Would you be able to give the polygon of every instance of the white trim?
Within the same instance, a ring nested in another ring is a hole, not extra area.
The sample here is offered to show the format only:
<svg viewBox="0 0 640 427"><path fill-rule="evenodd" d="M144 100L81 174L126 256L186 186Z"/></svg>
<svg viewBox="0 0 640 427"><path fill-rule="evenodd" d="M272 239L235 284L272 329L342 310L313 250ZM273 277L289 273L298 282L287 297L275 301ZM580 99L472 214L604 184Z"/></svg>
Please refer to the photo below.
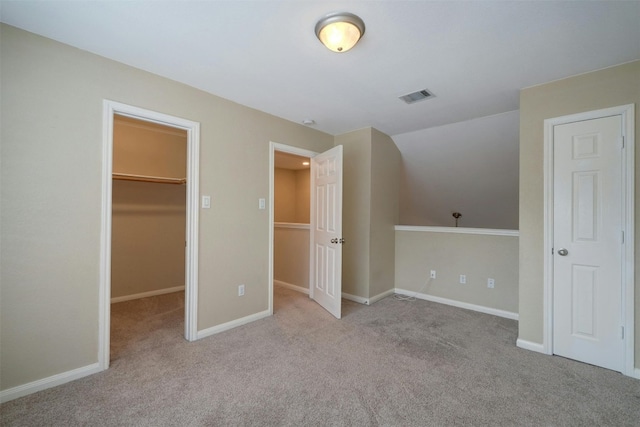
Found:
<svg viewBox="0 0 640 427"><path fill-rule="evenodd" d="M103 100L103 129L102 176L101 221L99 287L99 319L98 342L98 364L101 370L108 370L110 357L110 305L111 283L111 246L112 202L113 140L114 107L109 101Z"/></svg>
<svg viewBox="0 0 640 427"><path fill-rule="evenodd" d="M341 293L342 298L348 300L362 304L366 305L370 305L370 300L367 298L362 297L342 292L342 295Z"/></svg>
<svg viewBox="0 0 640 427"><path fill-rule="evenodd" d="M277 280L274 279L274 285L282 287L308 295L309 293L309 289L304 287L298 286L290 283Z"/></svg>
<svg viewBox="0 0 640 427"><path fill-rule="evenodd" d="M394 290L393 288L374 296L370 298L369 299L369 304L373 304L377 302L382 299L386 298L386 297L394 294L395 292L395 288Z"/></svg>
<svg viewBox="0 0 640 427"><path fill-rule="evenodd" d="M629 375L637 379L640 379L640 368L635 368L632 375Z"/></svg>
<svg viewBox="0 0 640 427"><path fill-rule="evenodd" d="M171 293L182 291L185 289L185 286L176 286L178 287L167 288L150 291L134 294L117 297L111 298L111 304L127 301L161 295Z"/></svg>
<svg viewBox="0 0 640 427"><path fill-rule="evenodd" d="M274 229L275 225L274 216L274 186L275 176L274 172L275 166L275 151L278 151L287 153L311 158L319 153L308 150L292 146L282 144L271 141L269 143L269 220L268 243L268 311L269 315L273 315L273 306L274 262L273 248L274 244ZM310 284L312 283L310 274Z"/></svg>
<svg viewBox="0 0 640 427"><path fill-rule="evenodd" d="M634 278L635 212L634 208L635 200L635 141L634 134L635 109L632 104L558 117L544 120L544 239L543 248L544 252L543 277L543 353L553 354L553 258L551 254L553 242L553 128L557 125L619 115L622 117L622 131L625 138L625 148L622 152L623 214L623 225L625 233L625 245L622 256L622 272L623 278L622 291L625 301L622 310L622 322L625 329L625 340L623 354L623 375L635 377L637 370L634 366L635 350L635 341L634 322L635 317L634 296Z"/></svg>
<svg viewBox="0 0 640 427"><path fill-rule="evenodd" d="M510 236L519 237L519 230L495 229L472 228L456 227L421 226L395 225L395 231L431 232L444 233L467 234L501 236Z"/></svg>
<svg viewBox="0 0 640 427"><path fill-rule="evenodd" d="M479 312L509 319L515 320L519 320L519 315L516 313L484 306L453 300L446 298L420 293L399 288L395 288L395 293L402 295L414 297L420 299L443 304Z"/></svg>
<svg viewBox="0 0 640 427"><path fill-rule="evenodd" d="M532 341L528 341L518 338L516 341L516 346L523 349L533 351L535 352L547 354L543 345L543 344L531 342Z"/></svg>
<svg viewBox="0 0 640 427"><path fill-rule="evenodd" d="M4 403L33 393L47 389L73 381L103 371L99 363L94 363L86 366L68 371L5 390L0 391L0 403Z"/></svg>
<svg viewBox="0 0 640 427"><path fill-rule="evenodd" d="M187 134L187 170L186 213L185 284L185 338L191 342L197 338L198 255L199 216L199 161L200 127L199 123L169 115L104 99L103 104L103 121L102 204L100 266L99 295L99 323L98 364L101 370L108 369L110 353L111 251L113 148L113 126L115 114L186 130Z"/></svg>
<svg viewBox="0 0 640 427"><path fill-rule="evenodd" d="M260 312L218 325L202 330L198 331L196 339L201 339L247 324L273 315L267 310L264 311Z"/></svg>
<svg viewBox="0 0 640 427"><path fill-rule="evenodd" d="M274 222L274 227L276 228L289 229L301 229L310 230L310 224L298 223Z"/></svg>

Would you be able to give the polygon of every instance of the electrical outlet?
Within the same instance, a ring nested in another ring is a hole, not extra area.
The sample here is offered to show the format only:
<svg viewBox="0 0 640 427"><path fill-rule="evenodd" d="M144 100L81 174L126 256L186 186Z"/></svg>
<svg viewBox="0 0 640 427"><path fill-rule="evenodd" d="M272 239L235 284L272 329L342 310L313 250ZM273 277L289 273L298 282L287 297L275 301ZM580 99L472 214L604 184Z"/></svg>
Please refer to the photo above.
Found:
<svg viewBox="0 0 640 427"><path fill-rule="evenodd" d="M238 286L238 296L244 296L245 292L245 286L246 285L242 284Z"/></svg>
<svg viewBox="0 0 640 427"><path fill-rule="evenodd" d="M491 289L493 289L495 286L495 280L492 278L488 278L487 281L487 287Z"/></svg>
<svg viewBox="0 0 640 427"><path fill-rule="evenodd" d="M466 284L466 275L461 275L460 274L459 279L460 284Z"/></svg>
<svg viewBox="0 0 640 427"><path fill-rule="evenodd" d="M436 279L436 272L435 270L431 270L430 273L430 278L432 279Z"/></svg>

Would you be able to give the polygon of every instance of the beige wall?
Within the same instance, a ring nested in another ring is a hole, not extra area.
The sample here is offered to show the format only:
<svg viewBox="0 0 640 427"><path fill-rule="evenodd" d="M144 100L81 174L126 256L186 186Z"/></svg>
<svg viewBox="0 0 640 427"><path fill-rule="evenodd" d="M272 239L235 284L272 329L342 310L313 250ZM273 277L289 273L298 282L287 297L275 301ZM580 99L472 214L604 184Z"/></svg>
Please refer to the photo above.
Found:
<svg viewBox="0 0 640 427"><path fill-rule="evenodd" d="M512 236L485 235L428 231L397 231L396 232L396 252L395 287L456 301L514 313L518 313L518 237ZM495 287L491 290L487 286L487 278L495 278ZM467 284L460 284L458 277L462 274L466 275ZM436 279L430 279L430 270L436 270Z"/></svg>
<svg viewBox="0 0 640 427"><path fill-rule="evenodd" d="M335 137L335 145L343 145L343 236L346 242L343 246L342 291L352 295L368 298L370 274L369 267L370 222L371 180L371 129L367 128L340 135Z"/></svg>
<svg viewBox="0 0 640 427"><path fill-rule="evenodd" d="M182 185L114 180L112 195L113 206L112 217L111 297L116 298L183 286L185 277L186 187ZM114 122L113 171L119 173L179 178L186 178L187 132L180 130L116 115Z"/></svg>
<svg viewBox="0 0 640 427"><path fill-rule="evenodd" d="M295 215L296 220L295 222L307 224L310 222L310 169L304 169L295 171L296 184L295 191L296 191L295 206Z"/></svg>
<svg viewBox="0 0 640 427"><path fill-rule="evenodd" d="M274 168L274 222L280 222L301 223L308 224L310 220L310 201L309 197L310 187L310 169L294 170L282 168Z"/></svg>
<svg viewBox="0 0 640 427"><path fill-rule="evenodd" d="M275 168L274 171L274 221L292 223L296 222L296 182L295 171L289 169Z"/></svg>
<svg viewBox="0 0 640 427"><path fill-rule="evenodd" d="M370 240L370 278L369 297L373 297L394 288L395 262L395 225L399 224L399 185L401 162L401 154L391 137L372 128L371 137L371 205Z"/></svg>
<svg viewBox="0 0 640 427"><path fill-rule="evenodd" d="M309 246L310 234L309 227L299 228L300 226L288 224L280 224L276 223L274 229L274 280L297 286L304 290L309 290Z"/></svg>
<svg viewBox="0 0 640 427"><path fill-rule="evenodd" d="M98 300L100 256L102 135L103 99L109 99L201 123L200 171L200 192L212 196L212 209L200 210L199 281L198 329L201 330L268 309L268 210L257 210L258 199L269 197L269 140L320 152L332 147L334 137L217 97L175 82L2 24L0 42L2 138L1 193L2 266L0 388L4 390L98 362ZM237 285L246 284L246 296L237 297Z"/></svg>
<svg viewBox="0 0 640 427"><path fill-rule="evenodd" d="M364 298L370 298L394 288L395 225L397 225L399 212L399 181L401 157L399 151L390 137L372 128L367 128L337 136L334 144L343 146L344 154L343 177L343 236L346 242L343 248L343 265L342 286L343 292Z"/></svg>
<svg viewBox="0 0 640 427"><path fill-rule="evenodd" d="M113 139L113 172L174 178L185 178L187 162L187 131L116 115L114 120Z"/></svg>
<svg viewBox="0 0 640 427"><path fill-rule="evenodd" d="M519 338L534 343L542 343L543 337L543 223L544 219L543 178L543 124L545 119L628 104L636 104L635 128L636 132L636 166L640 157L637 141L640 122L640 60L627 64L569 78L522 90L520 97L520 243L519 247L520 267L520 309ZM635 348L636 367L640 366L640 286L636 282L635 297ZM640 174L636 172L636 219L640 214ZM636 272L640 271L637 258L640 253L640 239L636 234Z"/></svg>
<svg viewBox="0 0 640 427"><path fill-rule="evenodd" d="M112 196L113 203L112 218L111 297L116 298L181 286L185 286L185 242L186 220L186 187L182 185L165 184L114 180Z"/></svg>
<svg viewBox="0 0 640 427"><path fill-rule="evenodd" d="M275 168L274 173L274 250L274 280L282 282L309 290L309 232L310 202L309 197L310 169L295 170L280 168ZM306 227L299 225L303 223Z"/></svg>

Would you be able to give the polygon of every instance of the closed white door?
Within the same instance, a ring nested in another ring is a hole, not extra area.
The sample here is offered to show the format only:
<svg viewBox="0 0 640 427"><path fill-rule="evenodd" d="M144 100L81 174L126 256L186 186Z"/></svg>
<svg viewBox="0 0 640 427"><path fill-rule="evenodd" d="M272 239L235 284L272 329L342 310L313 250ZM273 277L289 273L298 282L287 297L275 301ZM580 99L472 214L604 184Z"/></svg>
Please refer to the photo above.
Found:
<svg viewBox="0 0 640 427"><path fill-rule="evenodd" d="M553 134L554 151L553 304L553 353L580 361L618 371L623 369L622 269L623 233L622 176L622 116L612 116L554 126Z"/></svg>
<svg viewBox="0 0 640 427"><path fill-rule="evenodd" d="M343 153L342 146L337 146L311 159L311 249L310 253L311 277L310 297L316 301L339 320L341 316L341 292L342 252L342 165Z"/></svg>

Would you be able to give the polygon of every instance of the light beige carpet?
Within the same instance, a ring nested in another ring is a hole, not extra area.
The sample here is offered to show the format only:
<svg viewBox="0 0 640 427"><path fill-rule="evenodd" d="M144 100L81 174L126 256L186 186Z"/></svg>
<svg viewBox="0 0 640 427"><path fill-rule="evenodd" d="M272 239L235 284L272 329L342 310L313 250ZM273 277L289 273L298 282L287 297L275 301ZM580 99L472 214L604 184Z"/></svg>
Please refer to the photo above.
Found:
<svg viewBox="0 0 640 427"><path fill-rule="evenodd" d="M113 305L112 365L108 371L1 405L2 426L320 426L513 426L517 425L548 426L640 426L640 381L610 371L558 357L546 356L516 348L517 322L424 301L405 302L389 297L369 307L345 301L343 320L336 320L304 295L277 287L274 316L190 344L182 338L183 297L167 295Z"/></svg>

